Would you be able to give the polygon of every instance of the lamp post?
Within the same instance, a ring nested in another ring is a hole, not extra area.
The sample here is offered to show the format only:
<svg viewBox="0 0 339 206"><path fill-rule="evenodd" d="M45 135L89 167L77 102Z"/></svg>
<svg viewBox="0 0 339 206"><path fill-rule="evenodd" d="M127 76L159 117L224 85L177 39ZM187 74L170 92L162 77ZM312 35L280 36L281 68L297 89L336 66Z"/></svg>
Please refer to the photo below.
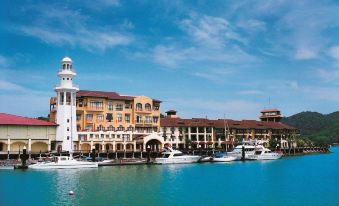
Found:
<svg viewBox="0 0 339 206"><path fill-rule="evenodd" d="M95 162L96 160L96 153L95 146L93 146L92 149L91 158L92 156L92 162Z"/></svg>
<svg viewBox="0 0 339 206"><path fill-rule="evenodd" d="M149 144L147 147L147 163L150 163L150 153L151 149Z"/></svg>

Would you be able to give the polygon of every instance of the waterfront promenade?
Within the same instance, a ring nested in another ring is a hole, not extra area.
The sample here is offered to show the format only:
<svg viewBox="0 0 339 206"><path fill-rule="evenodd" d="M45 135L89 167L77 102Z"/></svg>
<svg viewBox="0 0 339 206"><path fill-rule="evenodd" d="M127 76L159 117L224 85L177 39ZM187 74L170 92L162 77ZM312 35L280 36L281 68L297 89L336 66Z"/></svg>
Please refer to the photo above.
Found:
<svg viewBox="0 0 339 206"><path fill-rule="evenodd" d="M66 170L33 171L29 170L24 171L18 170L0 170L0 180L3 184L0 188L1 200L0 205L121 205L235 205L335 205L339 205L339 164L339 147L331 147L332 153L319 155L319 154L290 157L275 161L234 162L223 164L214 163L175 165L137 165L114 167L103 167L96 169ZM75 192L74 197L67 194L71 189Z"/></svg>

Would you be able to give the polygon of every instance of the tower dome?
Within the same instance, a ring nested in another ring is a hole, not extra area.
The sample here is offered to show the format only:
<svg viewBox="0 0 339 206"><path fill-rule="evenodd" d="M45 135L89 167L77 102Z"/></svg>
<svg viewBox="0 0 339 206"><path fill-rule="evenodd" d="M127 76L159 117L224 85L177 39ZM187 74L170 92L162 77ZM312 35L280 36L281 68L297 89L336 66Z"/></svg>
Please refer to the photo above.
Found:
<svg viewBox="0 0 339 206"><path fill-rule="evenodd" d="M68 62L72 63L72 62L71 58L67 57L66 55L62 60L62 62Z"/></svg>

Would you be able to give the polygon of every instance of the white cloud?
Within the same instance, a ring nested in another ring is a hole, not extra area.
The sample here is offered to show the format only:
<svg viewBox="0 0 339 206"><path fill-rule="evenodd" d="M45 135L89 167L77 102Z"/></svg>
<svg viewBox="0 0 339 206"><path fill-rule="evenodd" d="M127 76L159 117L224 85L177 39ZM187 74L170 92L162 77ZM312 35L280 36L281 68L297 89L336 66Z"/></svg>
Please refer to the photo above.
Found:
<svg viewBox="0 0 339 206"><path fill-rule="evenodd" d="M23 87L17 84L15 84L5 80L0 80L0 91L18 92L23 92L27 90Z"/></svg>
<svg viewBox="0 0 339 206"><path fill-rule="evenodd" d="M79 46L87 49L91 51L104 51L109 48L121 45L128 45L133 41L133 37L130 35L104 27L96 26L88 26L88 21L89 17L84 15L77 11L65 8L61 8L50 6L44 7L34 7L27 12L35 12L38 14L33 22L28 25L20 25L15 28L27 35L35 37L49 44L52 44L56 46L68 45L75 46Z"/></svg>
<svg viewBox="0 0 339 206"><path fill-rule="evenodd" d="M321 79L322 81L327 82L331 82L339 79L339 70L333 70L335 71L331 70L322 69L318 69L316 70L315 71L316 77Z"/></svg>
<svg viewBox="0 0 339 206"><path fill-rule="evenodd" d="M193 18L181 20L180 27L198 43L201 43L209 47L224 47L230 40L234 40L243 43L248 41L242 37L232 28L230 23L225 19L223 18L204 15L201 16L197 15L192 15Z"/></svg>
<svg viewBox="0 0 339 206"><path fill-rule="evenodd" d="M172 46L168 47L162 45L158 45L154 48L153 53L153 61L159 64L170 68L174 68L178 66L179 62L187 59L188 57L189 59L189 53L193 50L191 49L179 49Z"/></svg>
<svg viewBox="0 0 339 206"><path fill-rule="evenodd" d="M312 59L317 57L318 56L317 51L310 48L298 48L296 52L295 57L297 59Z"/></svg>

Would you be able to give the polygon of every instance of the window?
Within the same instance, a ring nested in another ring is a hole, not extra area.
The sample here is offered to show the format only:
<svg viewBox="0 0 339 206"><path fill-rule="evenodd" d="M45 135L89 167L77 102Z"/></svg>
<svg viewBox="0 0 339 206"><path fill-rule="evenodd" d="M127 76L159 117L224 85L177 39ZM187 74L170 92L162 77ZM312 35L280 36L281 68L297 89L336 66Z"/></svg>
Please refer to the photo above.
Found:
<svg viewBox="0 0 339 206"><path fill-rule="evenodd" d="M126 103L125 105L125 109L131 109L132 107L133 106L129 103Z"/></svg>
<svg viewBox="0 0 339 206"><path fill-rule="evenodd" d="M146 133L152 133L153 129L152 131L152 128L146 128Z"/></svg>
<svg viewBox="0 0 339 206"><path fill-rule="evenodd" d="M136 123L142 123L142 116L137 115L136 118Z"/></svg>
<svg viewBox="0 0 339 206"><path fill-rule="evenodd" d="M113 104L112 100L109 100L108 103L107 107L109 111L110 110L113 110Z"/></svg>
<svg viewBox="0 0 339 206"><path fill-rule="evenodd" d="M105 131L105 127L101 125L100 124L97 128L97 131Z"/></svg>
<svg viewBox="0 0 339 206"><path fill-rule="evenodd" d="M119 103L117 103L116 106L116 111L123 111L123 104Z"/></svg>
<svg viewBox="0 0 339 206"><path fill-rule="evenodd" d="M124 131L124 128L121 124L117 129L117 131Z"/></svg>
<svg viewBox="0 0 339 206"><path fill-rule="evenodd" d="M96 120L100 122L103 122L104 120L104 115L103 114L100 114L96 115Z"/></svg>
<svg viewBox="0 0 339 206"><path fill-rule="evenodd" d="M71 105L71 93L70 92L66 92L66 103L67 105Z"/></svg>
<svg viewBox="0 0 339 206"><path fill-rule="evenodd" d="M69 121L71 120L67 119L67 123L71 122Z"/></svg>
<svg viewBox="0 0 339 206"><path fill-rule="evenodd" d="M125 119L126 123L130 123L130 114L125 114Z"/></svg>
<svg viewBox="0 0 339 206"><path fill-rule="evenodd" d="M117 113L117 120L118 122L122 122L122 114L121 113Z"/></svg>
<svg viewBox="0 0 339 206"><path fill-rule="evenodd" d="M78 102L79 100L79 105L78 103L79 107L83 107L83 99L79 99Z"/></svg>
<svg viewBox="0 0 339 206"><path fill-rule="evenodd" d="M137 103L136 106L136 111L142 111L142 104L141 103Z"/></svg>
<svg viewBox="0 0 339 206"><path fill-rule="evenodd" d="M154 116L153 119L153 123L158 123L159 117Z"/></svg>
<svg viewBox="0 0 339 206"><path fill-rule="evenodd" d="M152 117L150 116L146 116L145 119L145 123L149 124L152 123Z"/></svg>
<svg viewBox="0 0 339 206"><path fill-rule="evenodd" d="M130 125L127 129L127 131L133 131L133 127L131 126Z"/></svg>
<svg viewBox="0 0 339 206"><path fill-rule="evenodd" d="M67 131L69 131L69 127L67 127Z"/></svg>
<svg viewBox="0 0 339 206"><path fill-rule="evenodd" d="M63 105L64 101L64 92L60 92L59 100L60 100L59 104L62 105Z"/></svg>
<svg viewBox="0 0 339 206"><path fill-rule="evenodd" d="M114 131L114 127L111 125L107 127L107 130L110 131Z"/></svg>
<svg viewBox="0 0 339 206"><path fill-rule="evenodd" d="M65 64L62 65L63 69L64 71L65 69Z"/></svg>
<svg viewBox="0 0 339 206"><path fill-rule="evenodd" d="M113 121L113 117L112 113L107 113L106 115L106 119L108 122L112 122Z"/></svg>
<svg viewBox="0 0 339 206"><path fill-rule="evenodd" d="M69 138L71 137L67 136L67 140L69 140Z"/></svg>
<svg viewBox="0 0 339 206"><path fill-rule="evenodd" d="M91 125L86 125L85 130L88 131L92 131L93 130L93 126Z"/></svg>
<svg viewBox="0 0 339 206"><path fill-rule="evenodd" d="M160 105L157 104L153 106L154 110L159 110Z"/></svg>
<svg viewBox="0 0 339 206"><path fill-rule="evenodd" d="M80 121L81 118L81 114L76 114L76 120L79 121Z"/></svg>
<svg viewBox="0 0 339 206"><path fill-rule="evenodd" d="M90 103L90 107L94 109L102 110L103 108L103 102L101 101L91 101Z"/></svg>
<svg viewBox="0 0 339 206"><path fill-rule="evenodd" d="M145 110L147 111L151 111L151 105L148 103L146 103L145 106Z"/></svg>
<svg viewBox="0 0 339 206"><path fill-rule="evenodd" d="M93 114L86 114L86 121L92 121L93 119Z"/></svg>

